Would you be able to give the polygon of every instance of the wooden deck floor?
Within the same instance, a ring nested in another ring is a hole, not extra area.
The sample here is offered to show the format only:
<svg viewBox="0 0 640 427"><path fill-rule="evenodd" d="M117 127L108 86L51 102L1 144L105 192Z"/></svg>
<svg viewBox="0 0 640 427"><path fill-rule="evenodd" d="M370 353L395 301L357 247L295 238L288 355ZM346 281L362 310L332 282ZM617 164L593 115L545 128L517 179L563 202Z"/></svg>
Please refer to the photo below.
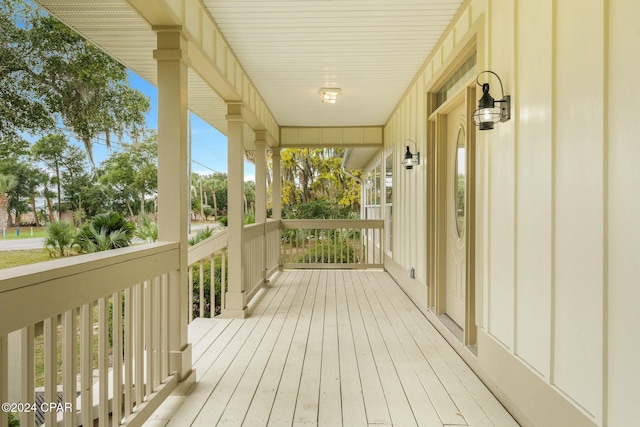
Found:
<svg viewBox="0 0 640 427"><path fill-rule="evenodd" d="M188 396L171 396L147 422L146 427L221 426L295 426L299 425L358 426L485 426L508 427L518 425L507 412L386 273L367 271L283 271L246 320L199 319L190 325L189 331L198 383Z"/></svg>

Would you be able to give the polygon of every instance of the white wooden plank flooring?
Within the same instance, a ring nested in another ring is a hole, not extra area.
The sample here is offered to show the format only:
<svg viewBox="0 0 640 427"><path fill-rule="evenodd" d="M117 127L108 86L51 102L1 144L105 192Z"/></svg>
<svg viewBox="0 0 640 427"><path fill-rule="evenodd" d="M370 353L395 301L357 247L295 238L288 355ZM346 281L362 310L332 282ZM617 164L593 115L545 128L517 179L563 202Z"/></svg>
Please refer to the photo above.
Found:
<svg viewBox="0 0 640 427"><path fill-rule="evenodd" d="M280 274L246 320L196 319L189 327L189 338L193 345L193 361L198 383L188 396L170 396L146 423L146 427L223 426L292 426L315 425L340 426L479 426L509 427L518 425L488 390L385 272L377 271L291 270Z"/></svg>

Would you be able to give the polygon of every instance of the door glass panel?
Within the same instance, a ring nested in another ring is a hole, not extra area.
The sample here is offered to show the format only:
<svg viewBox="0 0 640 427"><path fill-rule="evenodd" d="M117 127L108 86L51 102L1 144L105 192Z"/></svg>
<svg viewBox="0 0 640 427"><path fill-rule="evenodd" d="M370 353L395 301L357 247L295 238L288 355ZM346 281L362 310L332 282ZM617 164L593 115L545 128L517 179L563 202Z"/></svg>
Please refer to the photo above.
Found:
<svg viewBox="0 0 640 427"><path fill-rule="evenodd" d="M465 224L465 204L466 182L466 146L464 130L461 126L458 133L456 148L455 165L455 173L454 178L456 182L454 186L455 196L455 206L456 226L458 237L462 237Z"/></svg>

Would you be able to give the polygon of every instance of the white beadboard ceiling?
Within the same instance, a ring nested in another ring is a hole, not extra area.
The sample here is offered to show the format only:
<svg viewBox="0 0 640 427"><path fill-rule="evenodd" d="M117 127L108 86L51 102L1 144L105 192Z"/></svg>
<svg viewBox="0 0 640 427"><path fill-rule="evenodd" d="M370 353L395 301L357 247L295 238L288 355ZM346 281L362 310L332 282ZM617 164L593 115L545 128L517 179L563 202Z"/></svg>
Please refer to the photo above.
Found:
<svg viewBox="0 0 640 427"><path fill-rule="evenodd" d="M460 0L202 0L269 107L280 126L363 126L384 124L413 78L461 5ZM322 104L319 91L321 87L341 88L341 92L336 104Z"/></svg>
<svg viewBox="0 0 640 427"><path fill-rule="evenodd" d="M463 0L202 0L280 126L379 126L384 124L415 75L461 5ZM156 39L150 25L124 0L35 0L64 22L152 83L156 83L156 64L152 57ZM189 108L219 130L226 134L225 103L196 73L189 71ZM321 87L338 87L341 93L336 104L322 104L319 91ZM253 139L251 135L246 135L247 145Z"/></svg>

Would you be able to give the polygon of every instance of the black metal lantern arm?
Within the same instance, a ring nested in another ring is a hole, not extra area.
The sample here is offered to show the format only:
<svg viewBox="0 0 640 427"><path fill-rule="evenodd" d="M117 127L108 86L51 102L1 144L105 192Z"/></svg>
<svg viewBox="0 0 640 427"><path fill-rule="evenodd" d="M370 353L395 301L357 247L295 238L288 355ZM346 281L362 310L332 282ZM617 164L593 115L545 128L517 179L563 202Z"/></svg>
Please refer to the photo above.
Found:
<svg viewBox="0 0 640 427"><path fill-rule="evenodd" d="M486 70L481 72L477 75L476 81L477 85L483 87L483 94L484 92L484 87L489 84L487 83L481 83L479 82L479 78L482 74L487 73L493 74L498 80L500 84L501 88L501 100L494 102L504 102L504 97L505 99L504 93L503 84L499 76L494 72L490 70ZM487 94L488 92L488 86L487 87Z"/></svg>

